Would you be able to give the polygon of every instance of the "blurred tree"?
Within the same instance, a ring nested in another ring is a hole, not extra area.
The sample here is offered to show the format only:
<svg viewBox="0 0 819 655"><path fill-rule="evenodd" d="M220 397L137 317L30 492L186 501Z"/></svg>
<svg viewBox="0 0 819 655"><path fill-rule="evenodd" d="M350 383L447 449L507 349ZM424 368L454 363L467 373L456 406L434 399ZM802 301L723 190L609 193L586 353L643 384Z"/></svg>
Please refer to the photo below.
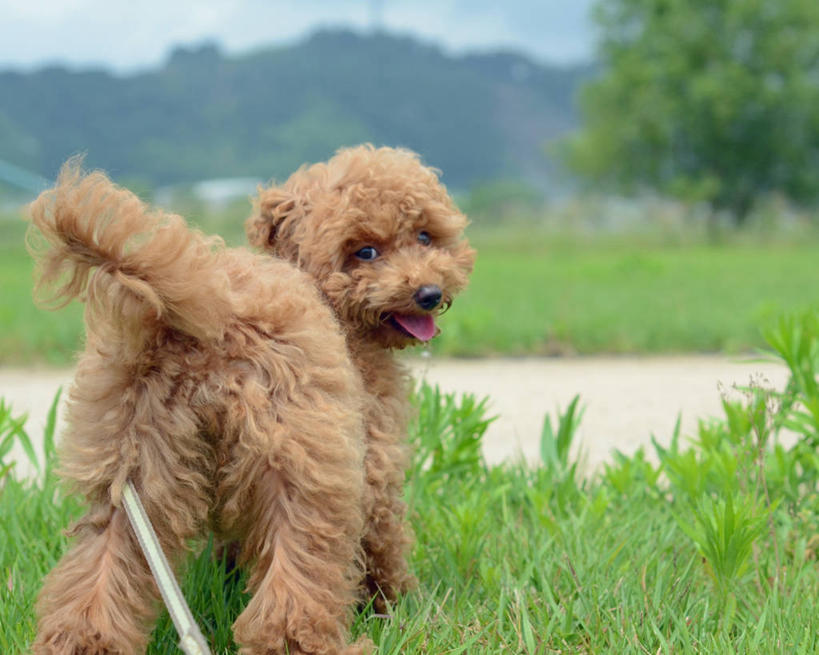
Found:
<svg viewBox="0 0 819 655"><path fill-rule="evenodd" d="M595 182L625 193L647 188L689 201L707 201L714 210L729 210L739 224L744 221L758 196L776 191L799 203L819 197L819 0L599 0L593 14L600 29L601 76L583 88L580 99L585 121L584 127L563 143L563 154L570 168Z"/></svg>

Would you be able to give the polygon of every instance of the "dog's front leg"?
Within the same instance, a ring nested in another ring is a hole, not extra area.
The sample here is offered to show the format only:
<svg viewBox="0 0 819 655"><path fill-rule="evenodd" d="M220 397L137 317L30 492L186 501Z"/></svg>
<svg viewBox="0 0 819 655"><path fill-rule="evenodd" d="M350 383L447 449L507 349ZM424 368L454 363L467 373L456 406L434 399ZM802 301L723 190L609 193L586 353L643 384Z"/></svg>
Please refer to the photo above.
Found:
<svg viewBox="0 0 819 655"><path fill-rule="evenodd" d="M366 481L365 498L366 522L362 543L365 551L368 590L380 612L386 609L384 600L394 601L399 594L415 587L416 579L408 572L407 553L412 542L412 536L405 520L406 507L402 499L406 464L406 449L399 436L372 423L369 428L365 461Z"/></svg>

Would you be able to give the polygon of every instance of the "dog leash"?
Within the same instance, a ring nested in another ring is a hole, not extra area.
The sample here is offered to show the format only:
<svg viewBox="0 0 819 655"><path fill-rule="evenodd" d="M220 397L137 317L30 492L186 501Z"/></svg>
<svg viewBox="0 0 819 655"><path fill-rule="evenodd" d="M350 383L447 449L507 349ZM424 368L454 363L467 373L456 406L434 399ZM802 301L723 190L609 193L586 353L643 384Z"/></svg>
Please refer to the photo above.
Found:
<svg viewBox="0 0 819 655"><path fill-rule="evenodd" d="M156 534L138 495L130 479L128 479L123 489L122 496L123 504L140 546L145 556L177 632L180 637L179 647L187 655L210 655L210 651L203 635L195 621L157 538Z"/></svg>

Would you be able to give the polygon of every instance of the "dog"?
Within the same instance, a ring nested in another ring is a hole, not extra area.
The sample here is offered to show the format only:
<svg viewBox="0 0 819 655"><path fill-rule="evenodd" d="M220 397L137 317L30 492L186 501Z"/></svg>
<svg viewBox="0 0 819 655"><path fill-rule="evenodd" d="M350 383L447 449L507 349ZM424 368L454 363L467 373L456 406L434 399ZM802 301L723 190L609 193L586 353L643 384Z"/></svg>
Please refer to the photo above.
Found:
<svg viewBox="0 0 819 655"><path fill-rule="evenodd" d="M98 172L84 174L76 160L65 164L56 186L32 202L27 240L38 265L37 294L50 287L57 306L78 297L85 302L86 342L69 395L65 431L60 448L60 474L87 502L87 512L69 531L74 544L47 576L37 601L38 629L32 649L35 654L127 654L144 652L157 611L158 591L121 504L123 485L132 480L170 560L180 566L192 542L211 531L221 542L238 544L238 564L248 568L249 602L232 627L241 654L358 654L369 650L367 638L349 644L349 626L355 605L374 596L383 605L414 585L405 560L411 540L401 495L406 467L409 378L393 351L431 340L438 331L435 319L466 285L476 256L462 233L467 223L434 172L409 150L364 146L341 150L327 162L301 168L283 184L260 190L245 230L257 252L226 248L221 240L190 229L181 217L148 209L139 199Z"/></svg>

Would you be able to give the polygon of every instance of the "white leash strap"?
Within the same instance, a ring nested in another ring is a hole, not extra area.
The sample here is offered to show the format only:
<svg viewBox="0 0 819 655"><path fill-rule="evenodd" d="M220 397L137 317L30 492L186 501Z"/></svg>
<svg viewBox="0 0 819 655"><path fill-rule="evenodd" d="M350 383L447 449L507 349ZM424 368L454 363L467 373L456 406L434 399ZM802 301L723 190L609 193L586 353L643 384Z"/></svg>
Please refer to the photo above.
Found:
<svg viewBox="0 0 819 655"><path fill-rule="evenodd" d="M211 655L207 643L194 619L157 538L156 534L130 478L123 489L122 498L126 512L144 554L147 560L170 616L180 637L179 647L187 655Z"/></svg>

